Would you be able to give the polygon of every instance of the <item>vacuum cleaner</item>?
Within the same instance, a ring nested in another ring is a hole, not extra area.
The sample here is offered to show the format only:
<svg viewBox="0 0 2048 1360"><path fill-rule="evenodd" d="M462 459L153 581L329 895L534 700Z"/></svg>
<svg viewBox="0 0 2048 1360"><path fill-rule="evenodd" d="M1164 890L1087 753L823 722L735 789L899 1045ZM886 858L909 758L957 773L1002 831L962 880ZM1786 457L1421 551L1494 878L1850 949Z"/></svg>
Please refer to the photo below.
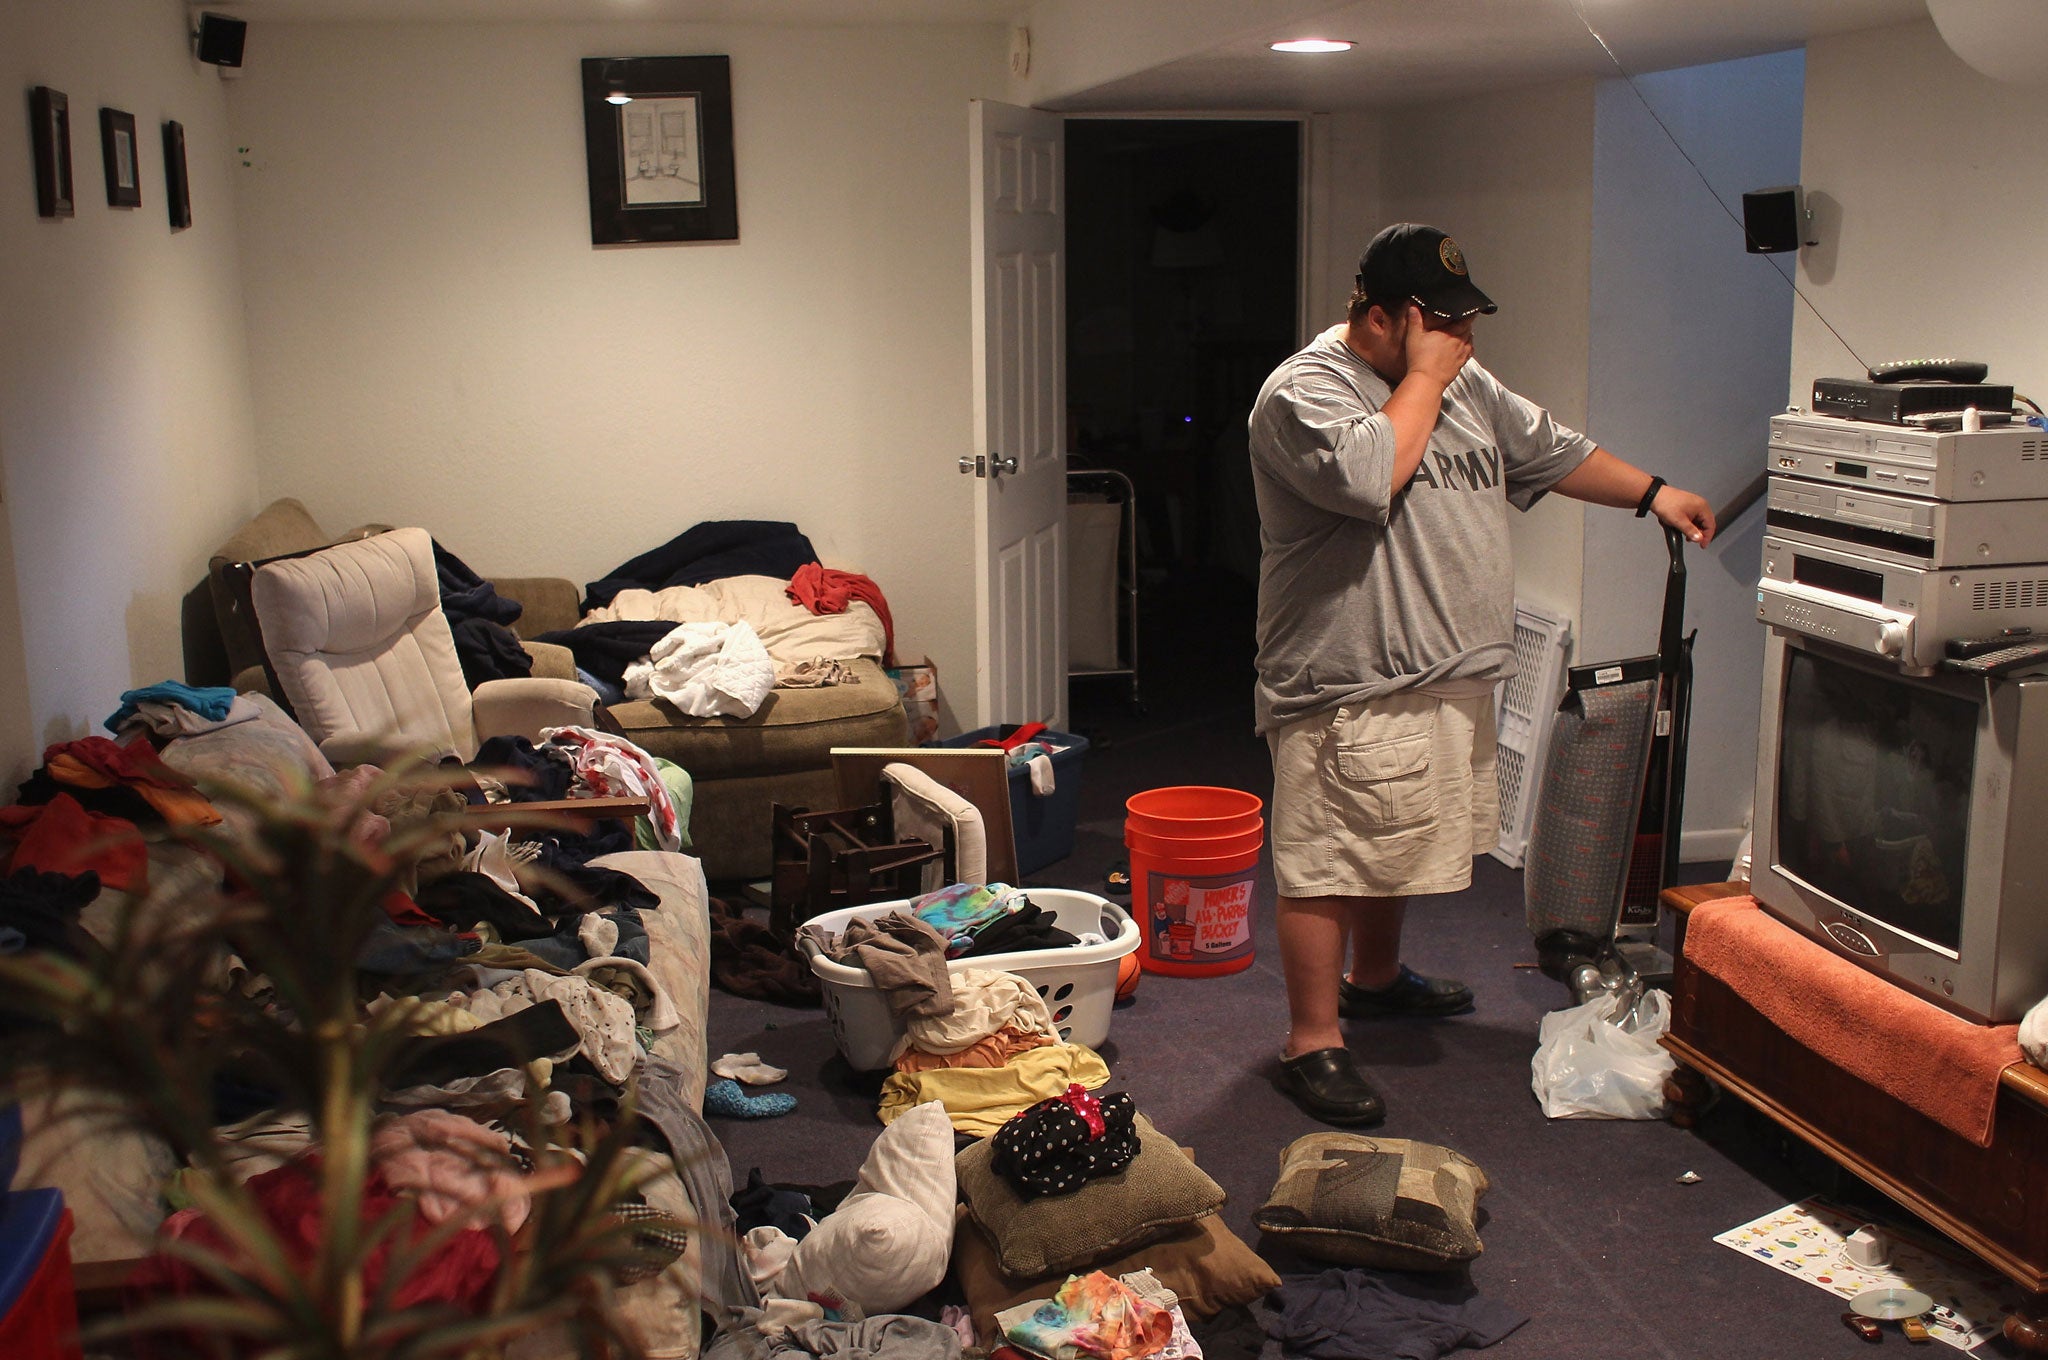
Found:
<svg viewBox="0 0 2048 1360"><path fill-rule="evenodd" d="M1685 587L1684 538L1667 525L1668 570L1657 654L1570 668L1537 791L1537 804L1524 869L1526 918L1543 972L1565 983L1578 1004L1603 991L1639 995L1645 986L1668 985L1672 960L1653 940L1624 933L1628 924L1656 924L1658 895L1678 871L1694 636L1683 633Z"/></svg>

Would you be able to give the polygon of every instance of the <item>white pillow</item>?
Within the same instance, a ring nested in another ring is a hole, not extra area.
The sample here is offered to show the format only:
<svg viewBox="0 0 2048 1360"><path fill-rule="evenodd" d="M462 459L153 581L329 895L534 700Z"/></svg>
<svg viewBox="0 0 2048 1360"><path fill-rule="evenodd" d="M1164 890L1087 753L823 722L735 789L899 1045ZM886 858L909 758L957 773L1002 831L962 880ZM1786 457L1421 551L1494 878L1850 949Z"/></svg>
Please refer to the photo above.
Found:
<svg viewBox="0 0 2048 1360"><path fill-rule="evenodd" d="M850 1195L802 1239L772 1287L773 1294L788 1299L810 1299L832 1307L847 1302L869 1316L900 1311L943 1281L950 1259L956 1194L952 1125L942 1104L934 1100L915 1107L886 1127L877 1138Z"/></svg>

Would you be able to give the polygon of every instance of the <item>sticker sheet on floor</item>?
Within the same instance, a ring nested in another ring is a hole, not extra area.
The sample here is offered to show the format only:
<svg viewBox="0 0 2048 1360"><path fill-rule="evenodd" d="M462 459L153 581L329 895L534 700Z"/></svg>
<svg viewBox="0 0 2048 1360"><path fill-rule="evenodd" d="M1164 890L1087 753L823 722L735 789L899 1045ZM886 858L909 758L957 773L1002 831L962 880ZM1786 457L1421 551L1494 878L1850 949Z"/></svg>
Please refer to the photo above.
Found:
<svg viewBox="0 0 2048 1360"><path fill-rule="evenodd" d="M1814 1199L1793 1204L1714 1237L1715 1241L1838 1296L1844 1302L1866 1291L1890 1287L1912 1288L1928 1294L1936 1303L1923 1320L1932 1338L1957 1349L1970 1350L2001 1331L2007 1280L1978 1262L1942 1252L1896 1231L1885 1230L1891 1247L1886 1265L1874 1268L1856 1265L1844 1253L1844 1242L1861 1225L1860 1221Z"/></svg>

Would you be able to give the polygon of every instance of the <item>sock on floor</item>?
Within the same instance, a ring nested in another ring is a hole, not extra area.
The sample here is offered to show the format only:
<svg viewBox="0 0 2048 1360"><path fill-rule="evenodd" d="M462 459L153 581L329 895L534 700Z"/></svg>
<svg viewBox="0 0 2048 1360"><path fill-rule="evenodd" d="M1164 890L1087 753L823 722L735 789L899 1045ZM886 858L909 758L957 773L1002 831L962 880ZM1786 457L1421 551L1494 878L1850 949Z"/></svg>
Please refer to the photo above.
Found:
<svg viewBox="0 0 2048 1360"><path fill-rule="evenodd" d="M797 1106L796 1097L786 1093L772 1093L760 1095L748 1095L736 1080L726 1078L709 1083L705 1089L703 1107L705 1114L741 1118L761 1118L778 1116L792 1112Z"/></svg>
<svg viewBox="0 0 2048 1360"><path fill-rule="evenodd" d="M736 1079L750 1086L774 1084L787 1077L788 1071L763 1062L757 1052L726 1054L711 1063L710 1070L716 1075Z"/></svg>

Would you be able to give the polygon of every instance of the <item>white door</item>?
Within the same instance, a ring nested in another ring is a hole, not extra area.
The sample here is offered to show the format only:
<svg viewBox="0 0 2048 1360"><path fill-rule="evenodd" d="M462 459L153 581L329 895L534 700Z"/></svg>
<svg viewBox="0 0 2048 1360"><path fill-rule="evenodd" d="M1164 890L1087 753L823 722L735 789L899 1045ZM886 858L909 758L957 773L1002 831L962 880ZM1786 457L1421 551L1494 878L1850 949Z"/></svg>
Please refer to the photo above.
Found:
<svg viewBox="0 0 2048 1360"><path fill-rule="evenodd" d="M1065 544L1063 120L1056 115L985 101L971 103L974 268L973 313L976 446L962 470L980 478L976 500L976 548L979 627L977 701L981 723L1066 722Z"/></svg>

